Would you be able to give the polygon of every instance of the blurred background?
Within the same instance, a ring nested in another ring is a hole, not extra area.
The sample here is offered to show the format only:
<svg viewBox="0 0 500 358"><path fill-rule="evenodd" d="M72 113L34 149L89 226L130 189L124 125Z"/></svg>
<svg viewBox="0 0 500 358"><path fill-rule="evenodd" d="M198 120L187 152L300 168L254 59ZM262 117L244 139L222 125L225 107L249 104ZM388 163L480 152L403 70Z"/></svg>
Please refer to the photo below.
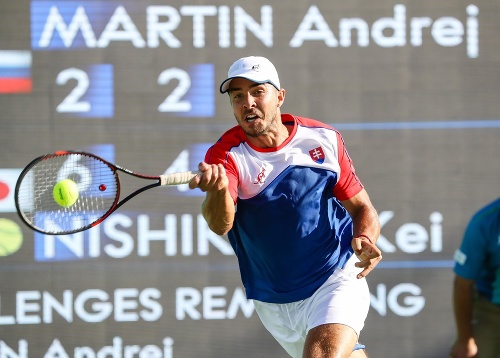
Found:
<svg viewBox="0 0 500 358"><path fill-rule="evenodd" d="M235 257L226 239L210 232L200 214L201 192L182 187L152 189L126 204L101 225L87 232L65 236L46 236L32 232L18 219L12 196L21 169L38 156L61 149L87 150L135 171L151 175L195 169L210 144L235 123L227 96L217 91L233 61L247 55L267 56L276 66L287 95L282 111L320 120L336 127L343 135L356 168L379 213L382 228L379 243L384 259L369 277L371 308L361 339L372 357L446 357L454 336L451 296L453 256L469 218L476 210L500 195L500 4L497 0L320 1L242 2L237 0L193 1L59 1L19 0L0 3L0 357L286 357L283 351L262 326L250 302L245 299Z"/></svg>

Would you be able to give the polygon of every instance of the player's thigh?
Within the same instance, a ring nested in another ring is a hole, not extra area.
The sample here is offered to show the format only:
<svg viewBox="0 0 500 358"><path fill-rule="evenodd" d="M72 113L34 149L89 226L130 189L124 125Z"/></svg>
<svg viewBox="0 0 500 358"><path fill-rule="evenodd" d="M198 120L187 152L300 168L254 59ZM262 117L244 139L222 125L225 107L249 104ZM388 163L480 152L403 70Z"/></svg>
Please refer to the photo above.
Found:
<svg viewBox="0 0 500 358"><path fill-rule="evenodd" d="M358 260L354 256L348 263L344 269L337 269L334 273L311 297L304 301L306 306L307 329L309 330L324 324L338 324L351 327L359 336L367 316L370 304L370 293L365 279L358 279L356 276L360 269L356 268L355 264Z"/></svg>
<svg viewBox="0 0 500 358"><path fill-rule="evenodd" d="M263 325L292 358L301 358L303 350L305 338L305 333L303 333L294 326L288 314L289 310L294 312L292 308L285 304L280 304L266 303L255 300L253 301L255 309Z"/></svg>
<svg viewBox="0 0 500 358"><path fill-rule="evenodd" d="M353 328L342 324L324 324L311 329L308 333L305 341L303 358L309 358L332 357L350 357L353 352L353 348L357 341L357 335Z"/></svg>

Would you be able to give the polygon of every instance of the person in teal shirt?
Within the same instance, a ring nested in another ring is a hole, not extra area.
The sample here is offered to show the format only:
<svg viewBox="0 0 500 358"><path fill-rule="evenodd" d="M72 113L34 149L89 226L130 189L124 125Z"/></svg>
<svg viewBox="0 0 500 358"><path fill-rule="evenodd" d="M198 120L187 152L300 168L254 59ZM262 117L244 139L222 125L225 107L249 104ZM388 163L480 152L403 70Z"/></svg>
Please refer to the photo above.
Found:
<svg viewBox="0 0 500 358"><path fill-rule="evenodd" d="M450 356L454 358L476 357L487 358L500 358L500 198L497 199L481 209L473 215L466 229L460 248L456 251L454 259L455 263L454 269L455 275L453 290L454 313L457 332L457 337L451 349Z"/></svg>

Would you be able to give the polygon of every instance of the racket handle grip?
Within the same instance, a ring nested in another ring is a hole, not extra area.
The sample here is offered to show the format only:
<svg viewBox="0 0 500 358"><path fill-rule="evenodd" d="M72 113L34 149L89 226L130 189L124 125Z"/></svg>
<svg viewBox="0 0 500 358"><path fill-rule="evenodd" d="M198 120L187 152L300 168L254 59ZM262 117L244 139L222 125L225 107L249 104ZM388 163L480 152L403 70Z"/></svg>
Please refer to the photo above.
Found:
<svg viewBox="0 0 500 358"><path fill-rule="evenodd" d="M198 174L200 173L196 172L193 172L189 171L187 172L174 173L168 174L160 175L160 182L161 186L175 185L186 184L190 182L192 178L193 178Z"/></svg>

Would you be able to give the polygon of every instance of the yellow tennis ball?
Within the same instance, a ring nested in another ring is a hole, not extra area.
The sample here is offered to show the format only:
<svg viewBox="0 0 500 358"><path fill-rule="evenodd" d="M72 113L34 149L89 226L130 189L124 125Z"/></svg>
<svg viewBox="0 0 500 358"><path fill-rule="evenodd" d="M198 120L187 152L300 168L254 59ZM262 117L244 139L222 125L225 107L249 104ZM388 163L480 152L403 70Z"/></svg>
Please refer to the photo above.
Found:
<svg viewBox="0 0 500 358"><path fill-rule="evenodd" d="M73 181L69 179L65 179L56 183L53 189L53 196L56 203L63 207L69 207L73 205L77 200L79 196L79 192L77 184Z"/></svg>
<svg viewBox="0 0 500 358"><path fill-rule="evenodd" d="M22 245L23 239L23 235L21 229L18 224L11 220L3 218L0 218L0 256L8 256L18 251Z"/></svg>

